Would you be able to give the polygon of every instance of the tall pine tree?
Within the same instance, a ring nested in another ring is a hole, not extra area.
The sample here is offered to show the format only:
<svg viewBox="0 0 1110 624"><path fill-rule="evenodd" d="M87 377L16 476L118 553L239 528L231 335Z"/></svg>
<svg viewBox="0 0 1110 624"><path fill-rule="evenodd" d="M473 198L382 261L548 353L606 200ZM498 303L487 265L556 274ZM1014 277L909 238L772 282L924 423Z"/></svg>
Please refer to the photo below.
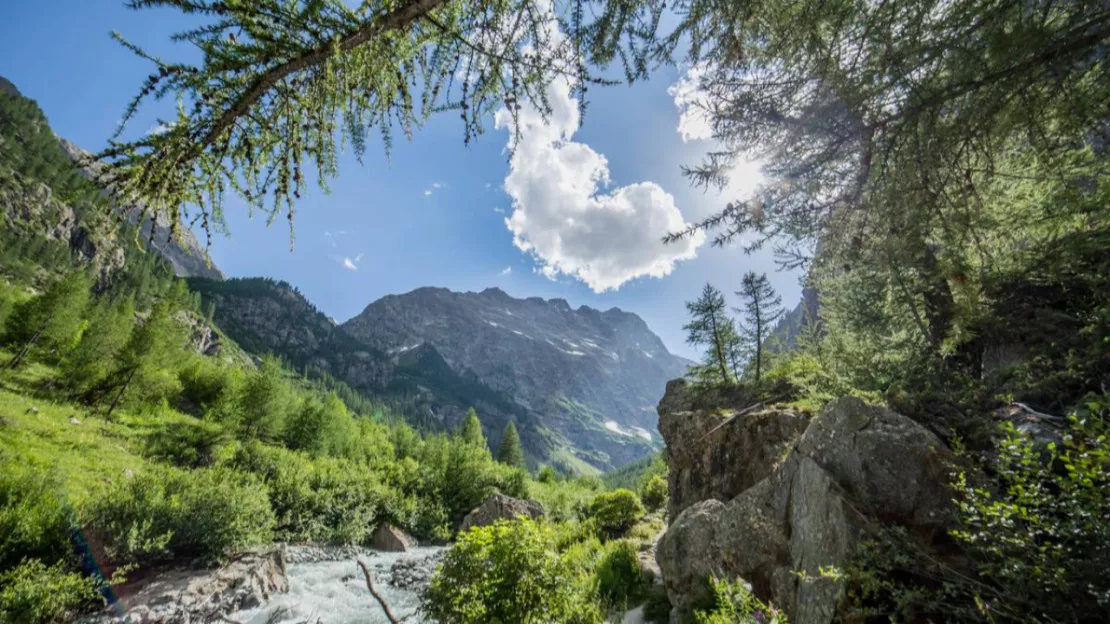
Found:
<svg viewBox="0 0 1110 624"><path fill-rule="evenodd" d="M20 305L9 320L6 336L7 342L17 345L18 352L7 364L7 368L15 368L35 349L60 357L65 355L75 347L84 324L84 315L88 303L92 281L88 275L80 271L73 271L56 282L41 295Z"/></svg>
<svg viewBox="0 0 1110 624"><path fill-rule="evenodd" d="M497 460L506 465L523 469L525 468L525 460L519 436L514 423L510 421L505 429L498 449Z"/></svg>
<svg viewBox="0 0 1110 624"><path fill-rule="evenodd" d="M76 393L85 393L103 382L112 371L117 356L127 343L134 324L134 306L132 297L124 297L113 303L104 298L93 307L88 324L76 349L64 362L62 368L62 383Z"/></svg>
<svg viewBox="0 0 1110 624"><path fill-rule="evenodd" d="M698 299L685 305L692 318L684 328L687 332L687 342L692 345L706 348L702 364L691 368L697 378L706 383L717 384L730 384L735 382L737 368L740 363L742 352L742 344L733 319L728 315L727 306L723 295L718 289L707 283Z"/></svg>
<svg viewBox="0 0 1110 624"><path fill-rule="evenodd" d="M475 409L472 406L468 411L459 429L459 438L464 442L473 446L488 450L488 446L482 430L482 426Z"/></svg>
<svg viewBox="0 0 1110 624"><path fill-rule="evenodd" d="M775 292L766 275L749 271L743 277L741 290L735 293L744 300L744 321L742 325L744 330L744 341L753 357L752 365L755 382L759 382L766 363L765 360L766 342L776 322L782 316L781 297Z"/></svg>

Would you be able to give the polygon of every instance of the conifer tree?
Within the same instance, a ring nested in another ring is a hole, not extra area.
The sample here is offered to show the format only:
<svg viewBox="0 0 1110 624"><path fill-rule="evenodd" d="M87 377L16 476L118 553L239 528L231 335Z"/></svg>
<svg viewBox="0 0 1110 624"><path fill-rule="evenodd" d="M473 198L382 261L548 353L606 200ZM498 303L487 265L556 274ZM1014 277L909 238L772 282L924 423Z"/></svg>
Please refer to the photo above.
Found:
<svg viewBox="0 0 1110 624"><path fill-rule="evenodd" d="M92 309L88 324L76 349L64 362L62 368L62 382L78 394L90 390L105 380L112 371L117 356L127 343L134 324L134 306L132 297L125 297L114 303L102 298Z"/></svg>
<svg viewBox="0 0 1110 624"><path fill-rule="evenodd" d="M524 455L518 433L514 423L510 421L505 429L498 449L497 460L503 464L514 467L524 469L525 465Z"/></svg>
<svg viewBox="0 0 1110 624"><path fill-rule="evenodd" d="M704 382L730 384L735 382L737 369L741 356L741 341L733 319L727 314L727 305L721 292L710 284L706 283L699 299L685 304L693 319L682 329L687 330L687 342L693 346L706 347L702 365L693 367L692 372Z"/></svg>
<svg viewBox="0 0 1110 624"><path fill-rule="evenodd" d="M10 319L7 335L7 342L19 345L19 350L7 365L8 369L17 367L34 348L39 348L62 356L76 346L84 321L84 315L90 294L91 278L83 272L75 271L68 274L54 284L41 295L19 306Z"/></svg>
<svg viewBox="0 0 1110 624"><path fill-rule="evenodd" d="M158 303L151 311L145 322L134 327L127 342L120 353L116 370L102 386L114 395L106 413L106 419L110 417L119 404L138 382L152 382L167 369L181 359L185 337L181 326L171 318L168 304Z"/></svg>
<svg viewBox="0 0 1110 624"><path fill-rule="evenodd" d="M481 423L475 410L472 406L468 411L459 429L459 436L463 442L478 447L488 450L487 442L483 434Z"/></svg>
<svg viewBox="0 0 1110 624"><path fill-rule="evenodd" d="M285 379L280 360L272 354L263 359L257 370L251 373L244 386L240 402L238 430L244 439L257 439L269 442L278 439L285 425L293 392Z"/></svg>
<svg viewBox="0 0 1110 624"><path fill-rule="evenodd" d="M153 64L152 71L124 114L124 125L148 99L175 97L180 103L177 118L163 122L164 130L114 144L97 156L109 165L101 171L101 183L172 221L176 232L184 210L195 207L207 232L222 225L222 200L229 191L238 194L250 207L293 220L295 202L305 188L308 169L324 183L336 175L338 147L348 143L359 158L365 152L368 132L380 132L388 150L397 129L409 136L435 111L451 110L460 117L465 142L482 132L492 113L502 107L514 117L525 99L548 113L547 85L565 78L581 96L588 85L611 82L588 73L587 67L607 64L619 56L628 79L647 75L649 48L634 45L632 33L659 22L664 0L576 0L563 7L550 0L408 0L403 2L324 0L129 0L133 8L173 8L206 24L176 35L174 40L195 47L200 63L164 61L116 34L122 44Z"/></svg>
<svg viewBox="0 0 1110 624"><path fill-rule="evenodd" d="M300 407L288 415L283 434L284 443L288 448L305 451L315 455L329 454L334 455L341 455L352 430L352 421L345 405L334 393L330 393L322 400L317 397L306 397Z"/></svg>
<svg viewBox="0 0 1110 624"><path fill-rule="evenodd" d="M744 299L744 320L743 324L745 344L753 355L754 379L758 384L761 378L761 373L765 365L765 343L778 319L782 316L781 297L775 292L766 275L749 271L743 277L741 290L735 293Z"/></svg>

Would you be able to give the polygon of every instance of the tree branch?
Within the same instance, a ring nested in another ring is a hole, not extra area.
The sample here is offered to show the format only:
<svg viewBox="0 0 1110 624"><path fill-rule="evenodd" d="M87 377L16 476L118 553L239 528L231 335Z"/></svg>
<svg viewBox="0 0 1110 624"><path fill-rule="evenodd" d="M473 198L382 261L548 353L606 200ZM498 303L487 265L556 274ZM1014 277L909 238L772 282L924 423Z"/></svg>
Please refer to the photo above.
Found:
<svg viewBox="0 0 1110 624"><path fill-rule="evenodd" d="M367 587L372 596L376 599L387 617L392 624L399 624L402 622L393 613L388 605L374 587L372 579L372 575L367 565L359 558L357 562L365 577Z"/></svg>

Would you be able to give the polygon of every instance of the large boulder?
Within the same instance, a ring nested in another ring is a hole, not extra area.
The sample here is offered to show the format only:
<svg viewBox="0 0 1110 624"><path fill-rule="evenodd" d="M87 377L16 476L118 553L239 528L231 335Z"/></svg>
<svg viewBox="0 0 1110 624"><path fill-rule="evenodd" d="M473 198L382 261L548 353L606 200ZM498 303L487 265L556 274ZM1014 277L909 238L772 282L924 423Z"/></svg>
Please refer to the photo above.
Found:
<svg viewBox="0 0 1110 624"><path fill-rule="evenodd" d="M226 564L216 570L171 569L133 583L116 588L119 609L90 620L105 623L180 624L225 621L228 614L235 611L259 607L275 594L289 592L284 553L280 550L258 552L247 552L231 557Z"/></svg>
<svg viewBox="0 0 1110 624"><path fill-rule="evenodd" d="M503 494L497 493L488 498L484 503L466 515L459 528L459 532L464 532L474 527L488 526L499 520L510 520L523 517L533 519L539 518L545 515L542 505L535 501L510 497Z"/></svg>
<svg viewBox="0 0 1110 624"><path fill-rule="evenodd" d="M669 469L669 516L674 519L687 507L700 501L712 499L728 501L768 476L782 460L806 427L807 417L793 410L762 409L738 387L735 391L718 391L709 396L694 392L686 380L675 380L668 384L666 393L659 406L659 429L667 445Z"/></svg>
<svg viewBox="0 0 1110 624"><path fill-rule="evenodd" d="M381 523L374 532L371 538L371 547L377 550L392 552L407 552L414 544L414 540L400 529L388 523Z"/></svg>
<svg viewBox="0 0 1110 624"><path fill-rule="evenodd" d="M676 516L658 546L657 557L674 609L672 621L685 617L703 594L707 577L714 574L746 579L756 595L785 609L796 624L827 624L836 618L843 594L842 581L821 574L821 570L843 566L851 558L860 539L881 523L894 522L910 527L913 534L926 541L945 529L952 513L951 495L946 486L955 458L938 437L911 420L887 409L868 405L855 398L843 398L832 402L811 423L763 479L727 500L710 499L691 504ZM749 460L761 464L766 457L759 455ZM746 462L743 455L733 455L735 462ZM743 475L749 473L738 467L732 472ZM776 437L781 431L769 429Z"/></svg>

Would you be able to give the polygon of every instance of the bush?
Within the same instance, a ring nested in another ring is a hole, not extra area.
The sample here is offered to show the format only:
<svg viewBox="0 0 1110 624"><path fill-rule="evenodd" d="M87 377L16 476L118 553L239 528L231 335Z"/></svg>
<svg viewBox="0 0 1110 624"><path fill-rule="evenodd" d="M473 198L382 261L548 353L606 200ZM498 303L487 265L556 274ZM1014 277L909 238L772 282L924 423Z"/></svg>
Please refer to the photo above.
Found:
<svg viewBox="0 0 1110 624"><path fill-rule="evenodd" d="M37 559L31 559L10 570L0 573L0 624L48 624L64 620L76 611L98 599L97 587L93 580L77 573L67 572L63 563L48 567Z"/></svg>
<svg viewBox="0 0 1110 624"><path fill-rule="evenodd" d="M556 551L554 534L548 526L528 520L500 521L490 526L475 528L461 535L433 577L424 597L424 611L433 619L444 624L485 624L493 622L532 624L579 621L571 571Z"/></svg>
<svg viewBox="0 0 1110 624"><path fill-rule="evenodd" d="M625 534L631 527L645 515L645 510L635 493L626 489L619 489L614 491L598 494L594 499L590 507L590 514L596 523L599 530L607 537L618 537Z"/></svg>
<svg viewBox="0 0 1110 624"><path fill-rule="evenodd" d="M956 569L942 559L928 554L907 530L888 529L862 545L855 561L847 569L849 596L863 615L882 611L904 621L925 614L936 621L999 622L1110 622L1110 539L1110 427L1110 396L1089 400L1088 405L1073 414L1060 444L1039 445L1006 423L984 480L961 472L956 479L957 509L954 537L963 550L960 556L967 563Z"/></svg>
<svg viewBox="0 0 1110 624"><path fill-rule="evenodd" d="M649 590L643 609L645 620L654 624L668 624L670 614L672 607L666 589L661 585L652 585Z"/></svg>
<svg viewBox="0 0 1110 624"><path fill-rule="evenodd" d="M666 504L668 499L668 484L666 480L659 475L653 475L644 485L641 495L642 501L646 508L651 511L656 511L663 508Z"/></svg>
<svg viewBox="0 0 1110 624"><path fill-rule="evenodd" d="M536 479L537 482L547 484L553 484L560 480L558 472L550 466L543 466L537 474Z"/></svg>
<svg viewBox="0 0 1110 624"><path fill-rule="evenodd" d="M146 454L159 460L166 461L183 468L196 468L209 466L215 463L220 449L232 441L232 437L223 427L216 423L198 421L194 422L172 422L149 434L145 440Z"/></svg>
<svg viewBox="0 0 1110 624"><path fill-rule="evenodd" d="M26 558L35 558L51 562L67 557L72 553L69 535L73 522L66 500L62 483L57 474L34 469L12 461L2 461L0 465L0 570L14 567Z"/></svg>
<svg viewBox="0 0 1110 624"><path fill-rule="evenodd" d="M609 542L595 571L600 596L610 605L617 608L625 608L638 602L645 597L652 580L640 566L637 550L633 544L625 540Z"/></svg>
<svg viewBox="0 0 1110 624"><path fill-rule="evenodd" d="M279 539L290 541L315 541L335 543L364 543L376 524L389 491L378 480L375 474L352 462L331 458L311 459L301 453L255 444L244 445L233 460L233 465L242 470L258 475L267 487L272 508L276 518L275 532Z"/></svg>
<svg viewBox="0 0 1110 624"><path fill-rule="evenodd" d="M119 563L147 564L168 559L196 557L206 561L215 561L238 549L270 541L275 518L263 485L257 478L225 468L216 468L185 472L177 469L161 468L119 482L112 486L93 503L89 511L89 525L104 533L105 547L110 558Z"/></svg>
<svg viewBox="0 0 1110 624"><path fill-rule="evenodd" d="M710 604L707 608L695 610L694 619L697 624L787 624L787 619L785 614L773 607L760 602L751 592L750 588L742 580L728 581L711 578L709 582L710 596Z"/></svg>

